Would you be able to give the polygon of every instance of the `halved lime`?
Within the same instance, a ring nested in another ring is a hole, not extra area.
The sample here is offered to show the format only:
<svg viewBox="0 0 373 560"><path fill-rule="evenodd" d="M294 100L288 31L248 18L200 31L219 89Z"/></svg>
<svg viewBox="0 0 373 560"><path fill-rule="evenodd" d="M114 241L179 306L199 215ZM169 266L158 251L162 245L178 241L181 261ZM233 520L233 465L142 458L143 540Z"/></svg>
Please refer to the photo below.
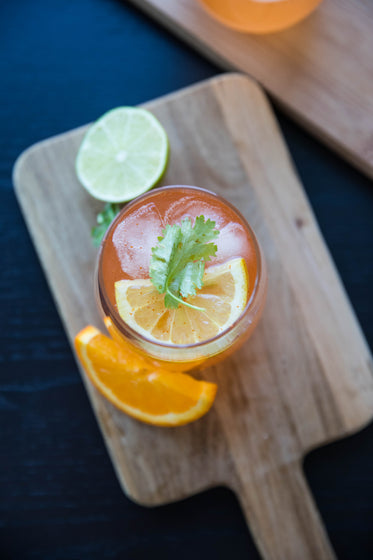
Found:
<svg viewBox="0 0 373 560"><path fill-rule="evenodd" d="M130 107L119 107L108 112L92 125L86 134L77 155L76 168L78 179L90 194L97 199L110 202L124 202L132 199L148 190L158 182L166 168L168 156L168 139L165 131L159 122L150 112L143 109Z"/></svg>

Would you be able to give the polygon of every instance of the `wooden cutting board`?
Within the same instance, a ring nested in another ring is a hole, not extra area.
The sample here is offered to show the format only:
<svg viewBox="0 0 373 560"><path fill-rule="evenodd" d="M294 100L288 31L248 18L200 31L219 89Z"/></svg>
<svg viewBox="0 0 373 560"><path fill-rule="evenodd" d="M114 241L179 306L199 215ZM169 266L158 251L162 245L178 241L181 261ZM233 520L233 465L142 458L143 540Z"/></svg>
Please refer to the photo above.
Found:
<svg viewBox="0 0 373 560"><path fill-rule="evenodd" d="M117 474L126 494L142 505L156 505L178 500L212 486L226 485L236 492L260 551L265 559L325 559L333 556L302 471L302 459L307 451L316 446L353 432L368 422L373 416L372 362L369 352L293 167L268 103L261 89L247 77L228 74L145 105L161 120L169 135L171 148L170 165L162 183L199 185L223 195L239 208L253 226L264 249L269 269L269 291L265 312L257 331L242 349L227 361L200 374L207 379L217 381L219 389L213 409L201 420L181 428L158 428L139 423L120 412L102 398L82 375ZM103 326L94 302L93 281L96 253L91 243L90 231L100 206L78 184L74 169L74 161L86 126L35 145L20 156L14 169L14 184L26 220L71 342L78 331L87 324Z"/></svg>
<svg viewBox="0 0 373 560"><path fill-rule="evenodd" d="M152 16L215 63L227 70L238 70L246 73L257 79L283 108L327 144L371 177L373 177L373 3L369 0L325 0L312 15L301 23L284 32L261 36L256 36L238 32L225 27L208 15L197 0L131 0L131 2Z"/></svg>

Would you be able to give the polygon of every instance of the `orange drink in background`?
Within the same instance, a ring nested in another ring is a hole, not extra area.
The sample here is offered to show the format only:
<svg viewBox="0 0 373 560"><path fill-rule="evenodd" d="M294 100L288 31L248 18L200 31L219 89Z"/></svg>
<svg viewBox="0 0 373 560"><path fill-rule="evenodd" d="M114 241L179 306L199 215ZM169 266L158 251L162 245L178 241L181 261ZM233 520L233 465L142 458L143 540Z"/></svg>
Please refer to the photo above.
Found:
<svg viewBox="0 0 373 560"><path fill-rule="evenodd" d="M311 13L321 2L321 0L199 0L210 14L216 18L222 23L239 31L261 34L280 31L297 23Z"/></svg>
<svg viewBox="0 0 373 560"><path fill-rule="evenodd" d="M267 278L265 264L262 253L254 233L240 212L220 196L201 188L185 186L174 186L155 189L139 197L124 207L110 226L102 243L98 259L96 279L97 296L99 307L115 334L143 356L168 369L184 371L219 361L243 343L252 333L261 315L265 299ZM214 221L219 232L216 239L217 253L205 262L204 285L192 298L186 298L189 306L181 305L176 309L166 309L163 298L149 280L149 271L152 247L156 246L167 225L181 224L187 218L193 225L199 216Z"/></svg>

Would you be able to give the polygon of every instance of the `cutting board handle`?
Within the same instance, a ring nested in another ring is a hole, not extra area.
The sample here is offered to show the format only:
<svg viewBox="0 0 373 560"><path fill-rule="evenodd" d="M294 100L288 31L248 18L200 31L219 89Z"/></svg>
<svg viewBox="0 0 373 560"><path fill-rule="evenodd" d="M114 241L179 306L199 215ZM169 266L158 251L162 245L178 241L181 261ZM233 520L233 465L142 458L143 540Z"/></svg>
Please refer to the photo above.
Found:
<svg viewBox="0 0 373 560"><path fill-rule="evenodd" d="M248 479L244 480L245 476L240 477L240 481L236 490L240 502L258 548L265 560L335 560L335 556L304 476L301 466L297 461L283 466L263 471L253 478L249 474L245 473Z"/></svg>

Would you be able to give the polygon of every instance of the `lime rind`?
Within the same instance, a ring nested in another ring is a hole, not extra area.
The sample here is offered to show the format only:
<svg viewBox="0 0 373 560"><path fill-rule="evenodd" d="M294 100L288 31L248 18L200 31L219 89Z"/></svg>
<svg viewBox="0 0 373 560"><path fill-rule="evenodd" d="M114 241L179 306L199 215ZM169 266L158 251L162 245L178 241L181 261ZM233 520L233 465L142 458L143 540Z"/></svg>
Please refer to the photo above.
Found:
<svg viewBox="0 0 373 560"><path fill-rule="evenodd" d="M80 147L76 161L76 172L79 180L89 193L96 199L111 202L125 202L134 198L145 192L157 184L163 175L167 166L169 150L169 144L166 132L154 115L147 110L129 107L119 107L106 113L92 125L86 134Z"/></svg>

